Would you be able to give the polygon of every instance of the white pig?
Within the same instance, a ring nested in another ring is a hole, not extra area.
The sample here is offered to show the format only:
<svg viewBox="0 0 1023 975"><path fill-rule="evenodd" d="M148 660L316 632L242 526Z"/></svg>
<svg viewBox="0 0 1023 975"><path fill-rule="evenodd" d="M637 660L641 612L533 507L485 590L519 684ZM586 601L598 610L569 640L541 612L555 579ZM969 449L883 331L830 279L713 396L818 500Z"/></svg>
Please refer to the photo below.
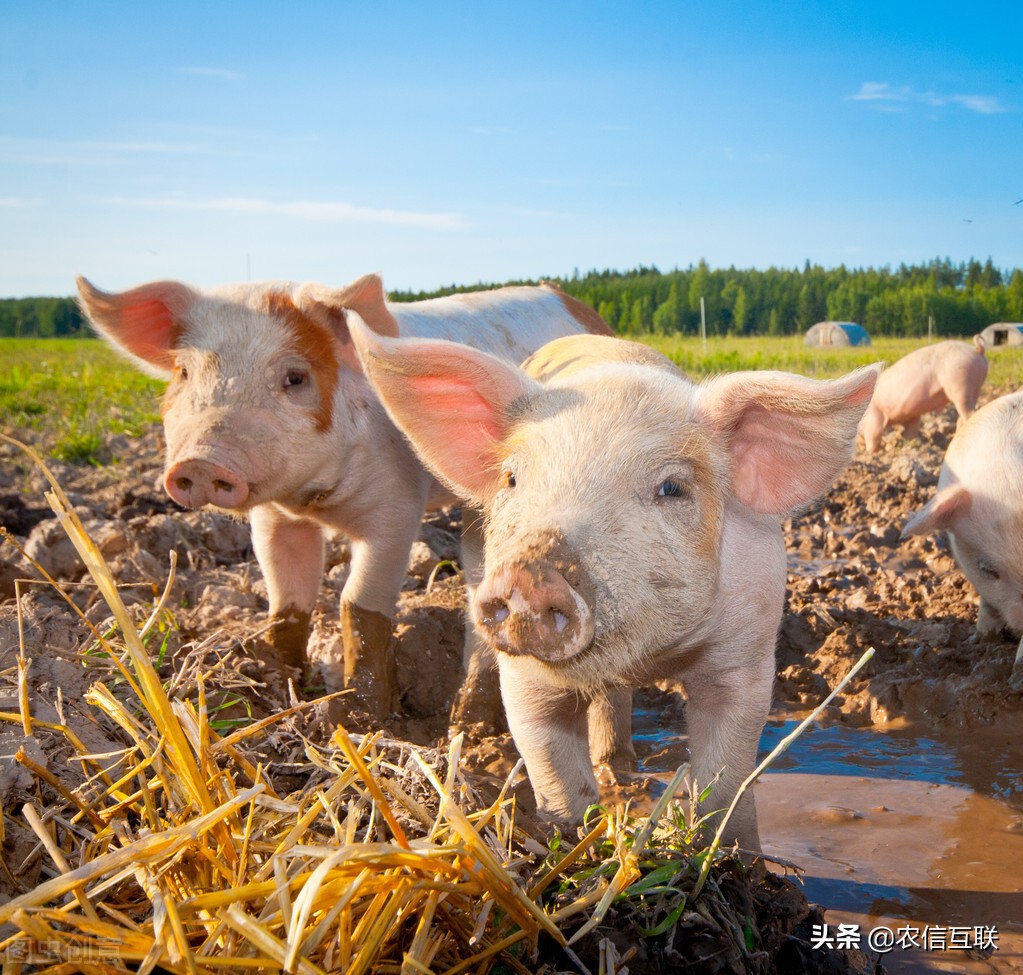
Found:
<svg viewBox="0 0 1023 975"><path fill-rule="evenodd" d="M687 717L694 779L705 786L721 771L710 805L725 808L754 766L757 744L770 706L786 574L781 518L823 493L851 456L856 427L875 385L874 368L829 383L776 372L734 373L695 386L664 359L641 345L597 336L563 338L539 351L522 369L472 349L443 342L382 339L353 321L352 331L367 373L395 421L442 480L485 513L485 575L471 606L476 623L497 651L501 689L511 731L526 765L541 814L555 821L578 821L598 793L588 753L588 704L605 704L617 689L681 677L688 691ZM748 850L760 848L752 795L746 794L731 822L732 837Z"/></svg>
<svg viewBox="0 0 1023 975"><path fill-rule="evenodd" d="M77 280L82 306L97 330L150 374L170 379L162 407L167 449L164 487L184 507L214 506L250 516L255 552L266 579L272 623L269 639L287 665L301 666L323 571L325 530L338 530L353 540L351 572L342 592L343 676L379 714L396 705L390 622L425 506L452 499L425 470L389 419L361 371L346 323L350 309L383 336L435 336L465 342L516 362L552 338L586 330L609 334L607 327L593 310L551 286L509 288L411 303L386 303L380 277L370 274L341 289L283 282L231 285L204 292L175 281L154 282L119 293L103 293L83 278ZM465 545L470 564L477 548L469 531ZM340 660L327 681L339 684Z"/></svg>
<svg viewBox="0 0 1023 975"><path fill-rule="evenodd" d="M903 536L947 530L954 559L980 595L977 629L981 635L997 634L1004 628L1023 634L1023 391L996 399L982 408L960 427L948 446L934 497L907 521ZM1023 644L1021 640L1014 662L1014 679L1023 673Z"/></svg>
<svg viewBox="0 0 1023 975"><path fill-rule="evenodd" d="M972 344L954 340L943 341L908 353L883 372L877 383L874 395L861 423L859 431L869 452L876 453L880 447L882 434L889 426L902 425L904 438L913 438L919 434L921 416L942 408L950 402L955 406L961 421L966 419L975 411L980 390L988 371L984 341L976 335Z"/></svg>

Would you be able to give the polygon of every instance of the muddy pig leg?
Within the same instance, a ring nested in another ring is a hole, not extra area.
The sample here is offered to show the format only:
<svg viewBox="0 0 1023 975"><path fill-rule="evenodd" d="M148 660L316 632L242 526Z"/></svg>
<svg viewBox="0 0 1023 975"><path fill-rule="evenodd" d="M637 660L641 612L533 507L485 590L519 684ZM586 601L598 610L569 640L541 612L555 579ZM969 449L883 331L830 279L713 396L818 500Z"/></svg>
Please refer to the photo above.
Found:
<svg viewBox="0 0 1023 975"><path fill-rule="evenodd" d="M529 658L513 657L503 653L498 655L502 692L509 726L517 748L525 763L540 815L550 821L575 824L581 822L587 808L598 800L597 785L589 758L586 698L576 690L553 687L532 675L536 664Z"/></svg>
<svg viewBox="0 0 1023 975"><path fill-rule="evenodd" d="M373 714L387 715L398 708L398 690L394 649L392 643L392 616L407 570L410 550L419 528L424 501L415 498L416 503L406 508L378 513L373 534L352 542L351 572L341 595L341 615L345 686L354 688L356 694Z"/></svg>
<svg viewBox="0 0 1023 975"><path fill-rule="evenodd" d="M450 715L450 723L453 729L464 729L474 725L482 725L482 734L495 734L503 730L502 709L499 678L494 652L481 637L472 620L471 608L476 589L484 576L484 551L483 518L480 512L466 506L463 510L462 519L461 552L467 600L463 661L464 681L454 700Z"/></svg>
<svg viewBox="0 0 1023 975"><path fill-rule="evenodd" d="M692 775L698 789L704 789L721 773L702 811L727 809L742 783L755 767L757 746L770 708L774 671L773 642L770 651L748 665L716 671L712 663L695 673L686 672L684 681L688 696L685 718L689 733ZM725 842L737 841L741 849L757 852L761 850L753 794L748 790L739 802L724 834ZM710 822L710 831L716 831L720 815L715 815Z"/></svg>
<svg viewBox="0 0 1023 975"><path fill-rule="evenodd" d="M322 527L312 522L291 517L271 504L254 507L250 514L253 547L267 584L271 625L267 640L287 667L301 668L305 661L311 614L316 602L324 569L324 537Z"/></svg>
<svg viewBox="0 0 1023 975"><path fill-rule="evenodd" d="M636 756L632 740L632 690L624 687L609 687L597 693L591 698L587 714L591 764L610 764L613 768L630 770L635 768Z"/></svg>

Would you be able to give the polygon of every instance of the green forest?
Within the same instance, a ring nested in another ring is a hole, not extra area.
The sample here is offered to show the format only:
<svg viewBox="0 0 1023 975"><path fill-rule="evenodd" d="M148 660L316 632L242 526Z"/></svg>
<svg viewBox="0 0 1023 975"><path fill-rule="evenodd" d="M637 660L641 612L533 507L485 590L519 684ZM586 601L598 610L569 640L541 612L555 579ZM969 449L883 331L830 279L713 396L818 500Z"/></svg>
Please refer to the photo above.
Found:
<svg viewBox="0 0 1023 975"><path fill-rule="evenodd" d="M596 309L619 335L696 334L700 327L700 298L704 299L708 335L788 335L800 333L819 320L855 321L877 336L926 336L930 318L937 335L972 335L995 321L1023 322L1023 271L996 269L991 260L954 263L944 258L924 264L875 269L824 268L807 262L803 269L711 269L705 261L686 269L663 272L652 266L626 271L595 271L550 280ZM0 299L0 336L72 336L90 334L81 314L72 298ZM445 288L429 292L398 292L391 295L393 301L411 301L500 285L478 284ZM536 284L532 280L507 284Z"/></svg>

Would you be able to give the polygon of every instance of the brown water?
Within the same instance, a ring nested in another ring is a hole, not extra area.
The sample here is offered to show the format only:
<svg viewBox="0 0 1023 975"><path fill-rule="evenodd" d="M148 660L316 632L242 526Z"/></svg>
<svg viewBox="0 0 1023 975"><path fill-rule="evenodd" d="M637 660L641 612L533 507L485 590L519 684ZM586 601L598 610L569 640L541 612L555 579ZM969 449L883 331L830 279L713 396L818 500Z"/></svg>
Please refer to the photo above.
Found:
<svg viewBox="0 0 1023 975"><path fill-rule="evenodd" d="M906 727L852 728L840 724L810 727L755 786L765 854L799 865L809 901L826 906L833 935L837 924L857 924L864 950L870 931L883 926L921 942L927 937L959 944L972 943L979 925L998 947L984 959L960 949L894 948L883 955L889 973L960 972L1023 972L1023 720L1013 720L992 728L967 730L939 739ZM636 715L638 745L645 772L671 772L685 757L682 736L656 726L656 713ZM779 718L768 725L760 744L765 755L797 722Z"/></svg>

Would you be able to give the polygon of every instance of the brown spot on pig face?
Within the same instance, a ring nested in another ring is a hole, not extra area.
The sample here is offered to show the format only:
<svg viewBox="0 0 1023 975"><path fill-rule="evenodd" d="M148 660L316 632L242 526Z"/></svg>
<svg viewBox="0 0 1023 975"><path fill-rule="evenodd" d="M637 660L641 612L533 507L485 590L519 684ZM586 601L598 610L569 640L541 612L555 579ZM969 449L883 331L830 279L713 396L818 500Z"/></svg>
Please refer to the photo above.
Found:
<svg viewBox="0 0 1023 975"><path fill-rule="evenodd" d="M322 431L330 427L333 421L333 406L339 378L340 360L337 345L331 331L298 309L289 295L283 292L270 292L267 296L267 310L271 316L280 320L289 331L289 345L293 352L308 364L308 371L296 368L284 377L285 388L292 392L304 381L311 379L314 384L318 399L315 412L317 429Z"/></svg>
<svg viewBox="0 0 1023 975"><path fill-rule="evenodd" d="M570 389L551 386L533 400L519 404L516 421L503 445L501 482L487 510L487 573L550 558L537 556L538 539L556 538L563 551L574 553L567 563L592 588L593 646L584 653L550 664L553 679L574 683L637 678L652 661L651 646L669 652L701 626L715 597L728 473L728 458L691 416L691 383L668 373L626 363L577 375Z"/></svg>

